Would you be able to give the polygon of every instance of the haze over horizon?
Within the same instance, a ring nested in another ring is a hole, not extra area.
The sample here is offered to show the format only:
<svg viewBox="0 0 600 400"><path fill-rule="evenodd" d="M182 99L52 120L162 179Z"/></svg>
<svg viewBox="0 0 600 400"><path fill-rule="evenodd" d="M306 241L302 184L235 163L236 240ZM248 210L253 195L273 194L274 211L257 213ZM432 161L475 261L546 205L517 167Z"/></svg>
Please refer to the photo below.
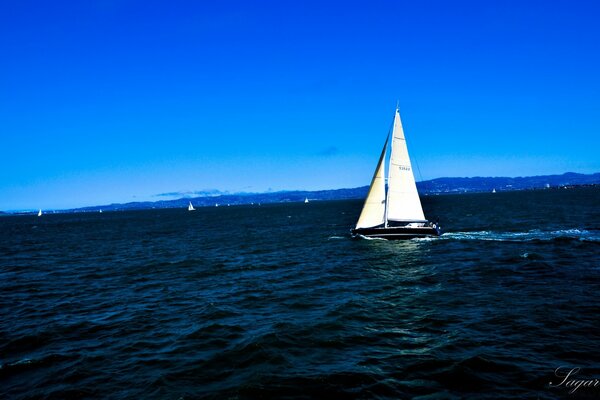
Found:
<svg viewBox="0 0 600 400"><path fill-rule="evenodd" d="M500 5L477 2L376 2L368 5L350 2L180 2L175 6L157 2L126 1L89 3L23 1L0 4L0 86L0 140L3 150L0 160L0 210L49 208L54 209L134 201L157 200L160 193L214 189L233 192L336 189L368 185L398 100L417 180L464 176L525 176L599 172L600 80L600 28L596 23L600 5L592 2L504 2Z"/></svg>

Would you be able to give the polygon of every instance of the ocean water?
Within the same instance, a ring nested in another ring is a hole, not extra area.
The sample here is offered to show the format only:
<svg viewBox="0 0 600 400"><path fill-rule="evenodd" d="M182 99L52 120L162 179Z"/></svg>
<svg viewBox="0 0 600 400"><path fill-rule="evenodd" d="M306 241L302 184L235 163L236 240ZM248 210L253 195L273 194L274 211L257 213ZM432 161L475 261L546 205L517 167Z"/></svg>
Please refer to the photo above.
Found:
<svg viewBox="0 0 600 400"><path fill-rule="evenodd" d="M557 387L556 368L581 368L578 378L600 378L600 189L594 188L524 192L430 196L422 198L426 214L431 220L438 216L446 233L440 238L397 241L350 239L349 232L360 212L362 201L341 201L207 208L195 211L167 210L0 217L0 398L149 398L168 399L335 398L386 399L409 398L599 398L600 388L579 388L573 395L563 386Z"/></svg>

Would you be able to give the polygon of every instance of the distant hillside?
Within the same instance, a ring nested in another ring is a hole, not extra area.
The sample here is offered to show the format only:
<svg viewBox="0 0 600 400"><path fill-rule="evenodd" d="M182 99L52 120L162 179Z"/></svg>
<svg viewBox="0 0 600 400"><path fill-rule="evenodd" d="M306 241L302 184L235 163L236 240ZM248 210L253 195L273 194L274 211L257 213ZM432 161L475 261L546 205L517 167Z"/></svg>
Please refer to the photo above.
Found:
<svg viewBox="0 0 600 400"><path fill-rule="evenodd" d="M101 206L84 207L68 211L77 211L120 210L158 208L169 208L186 207L190 201L197 207L218 205L221 206L247 204L261 204L291 202L297 202L304 201L306 197L310 200L338 200L358 198L366 196L368 186L350 189L344 189L313 191L285 191L265 193L253 193L229 194L214 196L189 197L173 200L163 200L152 202L135 202L120 204L113 204Z"/></svg>
<svg viewBox="0 0 600 400"><path fill-rule="evenodd" d="M152 202L134 202L122 204L114 204L81 208L64 211L71 212L123 210L158 208L185 208L190 200L197 207L217 205L221 206L247 204L261 204L291 202L300 202L307 198L311 201L354 199L365 198L369 186L357 187L358 188L314 191L287 191L264 193L251 193L231 194L182 198L174 200L163 200ZM600 184L600 173L590 174L567 173L560 175L554 175L510 178L506 177L441 178L416 183L420 194L460 193L469 192L490 192L494 189L498 192L505 191L534 189L566 186Z"/></svg>
<svg viewBox="0 0 600 400"><path fill-rule="evenodd" d="M509 178L507 177L483 177L461 178L439 178L427 181L419 182L417 184L419 191L423 193L438 193L469 192L482 192L495 190L500 191L520 190L540 188L579 185L600 184L600 173L590 174L566 173L561 175L553 175Z"/></svg>

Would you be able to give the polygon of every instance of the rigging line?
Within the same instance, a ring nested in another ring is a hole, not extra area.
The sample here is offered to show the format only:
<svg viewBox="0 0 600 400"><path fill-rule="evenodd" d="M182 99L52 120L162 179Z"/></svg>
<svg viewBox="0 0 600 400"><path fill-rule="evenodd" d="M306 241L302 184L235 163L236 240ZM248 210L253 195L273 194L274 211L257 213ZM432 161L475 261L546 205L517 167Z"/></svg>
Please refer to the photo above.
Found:
<svg viewBox="0 0 600 400"><path fill-rule="evenodd" d="M417 156L413 156L413 158L415 162L416 166L417 164L417 169L419 174L420 182L423 182L423 180L420 169L417 158L415 157Z"/></svg>
<svg viewBox="0 0 600 400"><path fill-rule="evenodd" d="M421 183L421 187L424 192L426 188L425 189L424 181L422 177L420 169L417 158L414 155L413 158L417 167L417 170L419 174L419 178Z"/></svg>
<svg viewBox="0 0 600 400"><path fill-rule="evenodd" d="M415 162L419 176L420 181L422 184L423 189L426 189L423 186L423 182L424 182L420 169L416 155L413 155L412 157Z"/></svg>

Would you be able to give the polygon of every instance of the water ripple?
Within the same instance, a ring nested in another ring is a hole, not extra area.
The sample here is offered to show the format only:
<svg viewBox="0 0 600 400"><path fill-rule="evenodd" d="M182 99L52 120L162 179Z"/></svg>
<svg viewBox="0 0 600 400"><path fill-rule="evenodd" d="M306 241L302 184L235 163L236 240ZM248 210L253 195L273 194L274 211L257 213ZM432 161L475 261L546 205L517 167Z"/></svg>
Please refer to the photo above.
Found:
<svg viewBox="0 0 600 400"><path fill-rule="evenodd" d="M302 204L197 209L194 213L171 210L0 218L0 398L175 398L242 399L265 398L515 398L558 398L567 392L547 387L555 369L564 364L590 369L600 363L596 344L600 342L597 297L600 292L598 189L559 192L521 192L502 196L430 196L424 199L426 215L441 215L446 233L439 238L400 242L351 240L349 233L360 211L361 201L316 203L308 209ZM517 216L511 214L515 204L522 204Z"/></svg>

